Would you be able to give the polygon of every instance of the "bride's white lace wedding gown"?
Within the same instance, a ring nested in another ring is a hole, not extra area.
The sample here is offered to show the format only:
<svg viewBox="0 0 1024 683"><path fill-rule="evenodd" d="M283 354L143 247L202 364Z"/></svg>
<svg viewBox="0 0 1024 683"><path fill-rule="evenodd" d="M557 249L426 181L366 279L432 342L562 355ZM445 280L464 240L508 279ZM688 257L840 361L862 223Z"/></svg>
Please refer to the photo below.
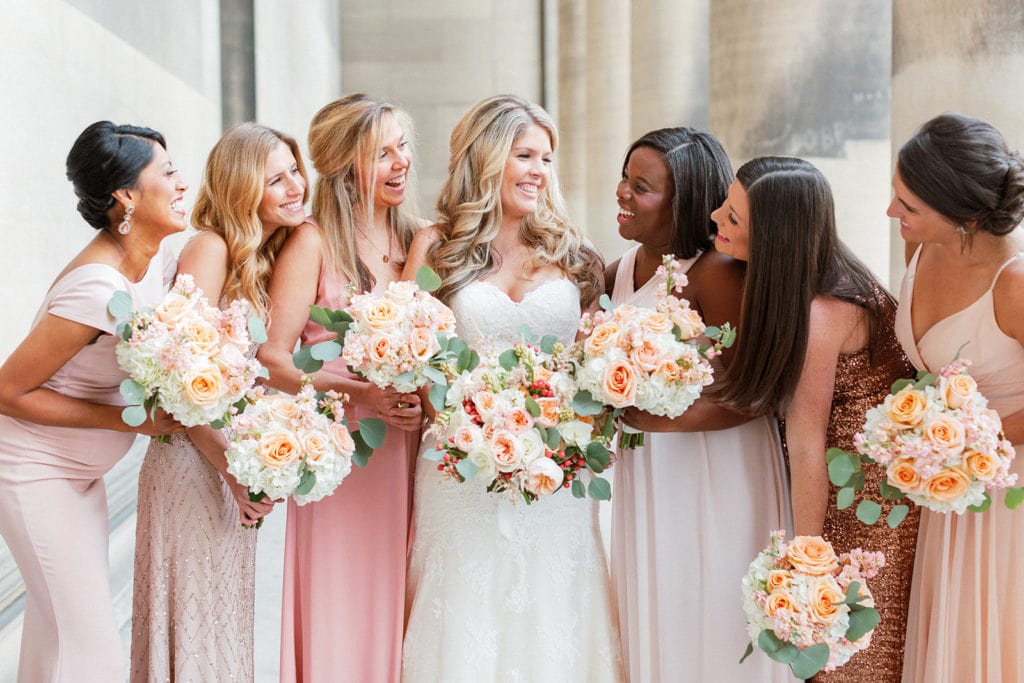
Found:
<svg viewBox="0 0 1024 683"><path fill-rule="evenodd" d="M599 531L597 502L574 498L567 489L526 506L486 492L484 482L443 480L432 463L422 458L417 463L414 506L414 534L408 577L409 618L404 646L403 681L511 681L597 682L622 680L616 621L612 606L606 562ZM579 291L565 278L544 282L517 303L489 282L475 281L456 293L451 303L460 335L475 348L489 343L505 348L520 339L519 327L526 324L536 335L553 334L567 343L574 338L580 318Z"/></svg>

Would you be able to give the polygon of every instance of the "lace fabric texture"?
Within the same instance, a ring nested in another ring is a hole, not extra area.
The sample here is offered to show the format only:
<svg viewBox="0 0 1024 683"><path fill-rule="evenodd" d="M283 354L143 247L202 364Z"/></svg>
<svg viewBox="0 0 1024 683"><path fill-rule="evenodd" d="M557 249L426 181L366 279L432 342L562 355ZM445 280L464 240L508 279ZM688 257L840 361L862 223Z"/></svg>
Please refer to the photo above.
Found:
<svg viewBox="0 0 1024 683"><path fill-rule="evenodd" d="M417 467L414 510L415 540L412 546L408 582L410 613L404 648L403 681L621 681L616 622L611 604L607 566L599 532L597 502L575 498L565 490L529 505L487 492L484 482L443 480L438 471L422 458ZM452 302L460 336L476 348L505 347L521 339L520 327L526 324L534 334L553 334L566 343L574 338L580 316L578 290L569 280L546 281L517 303L492 284L478 280L456 294Z"/></svg>

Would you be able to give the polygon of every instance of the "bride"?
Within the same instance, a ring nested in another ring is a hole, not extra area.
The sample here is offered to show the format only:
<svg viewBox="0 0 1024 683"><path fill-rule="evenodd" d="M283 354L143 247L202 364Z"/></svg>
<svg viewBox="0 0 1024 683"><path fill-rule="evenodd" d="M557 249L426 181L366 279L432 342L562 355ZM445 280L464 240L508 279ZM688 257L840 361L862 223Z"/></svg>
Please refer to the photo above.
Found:
<svg viewBox="0 0 1024 683"><path fill-rule="evenodd" d="M486 492L483 482L443 480L434 466L421 458L416 471L413 539L408 577L409 618L403 653L403 681L621 681L616 620L612 609L606 563L599 532L597 503L561 491L527 506ZM460 119L452 134L449 176L438 200L439 225L416 234L404 272L409 275L426 261L444 280L438 294L454 311L460 336L475 347L508 346L519 340L524 325L537 335L553 334L566 343L574 339L583 305L590 305L602 290L600 257L584 242L580 231L566 222L564 205L551 163L558 136L550 117L541 108L515 96L495 96L479 103Z"/></svg>

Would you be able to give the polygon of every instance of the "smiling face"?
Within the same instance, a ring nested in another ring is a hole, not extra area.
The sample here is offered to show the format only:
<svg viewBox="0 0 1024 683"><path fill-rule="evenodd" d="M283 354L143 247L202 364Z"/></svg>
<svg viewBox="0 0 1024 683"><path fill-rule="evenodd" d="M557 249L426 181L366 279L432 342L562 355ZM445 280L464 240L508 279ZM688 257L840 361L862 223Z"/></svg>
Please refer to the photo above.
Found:
<svg viewBox="0 0 1024 683"><path fill-rule="evenodd" d="M303 200L306 184L290 147L283 141L279 140L267 157L264 173L263 194L257 211L257 215L263 226L264 239L270 236L279 226L296 226L302 223L306 216Z"/></svg>
<svg viewBox="0 0 1024 683"><path fill-rule="evenodd" d="M537 210L538 198L548 183L552 156L552 145L550 136L545 129L535 124L530 124L514 141L504 168L500 191L500 199L503 218L510 221L520 221Z"/></svg>
<svg viewBox="0 0 1024 683"><path fill-rule="evenodd" d="M746 190L738 180L734 180L729 188L726 200L719 208L712 212L711 217L716 223L718 230L715 243L716 249L720 252L742 261L748 261L750 254L749 204Z"/></svg>
<svg viewBox="0 0 1024 683"><path fill-rule="evenodd" d="M382 146L376 153L375 169L374 208L375 213L385 211L389 208L399 206L404 202L408 171L411 165L412 157L406 134L394 116L388 116L382 120L383 129Z"/></svg>
<svg viewBox="0 0 1024 683"><path fill-rule="evenodd" d="M649 246L666 247L670 244L674 220L672 206L674 191L669 169L662 155L652 148L641 146L633 150L628 159L616 191L619 210L617 217L619 233L623 238L636 241Z"/></svg>
<svg viewBox="0 0 1024 683"><path fill-rule="evenodd" d="M901 236L905 241L914 243L935 242L942 242L960 238L956 236L956 227L954 223L927 204L907 188L897 167L892 180L893 197L886 211L887 215L899 221Z"/></svg>
<svg viewBox="0 0 1024 683"><path fill-rule="evenodd" d="M128 204L134 206L135 210L131 220L133 225L144 225L161 235L183 231L186 226L183 196L188 187L175 167L167 151L160 144L152 143L153 155L149 163L141 172L135 187L127 192Z"/></svg>

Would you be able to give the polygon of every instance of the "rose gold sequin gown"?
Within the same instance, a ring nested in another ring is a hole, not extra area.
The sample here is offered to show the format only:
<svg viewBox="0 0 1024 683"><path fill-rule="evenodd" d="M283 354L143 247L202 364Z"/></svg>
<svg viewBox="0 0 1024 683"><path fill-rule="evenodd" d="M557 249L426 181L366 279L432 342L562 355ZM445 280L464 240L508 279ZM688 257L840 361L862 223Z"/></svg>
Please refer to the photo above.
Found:
<svg viewBox="0 0 1024 683"><path fill-rule="evenodd" d="M1024 548L1024 509L1008 510L1003 504L1003 493L996 491L991 507L983 513L945 514L923 511L910 609L904 679L910 683L1010 683L1024 680ZM919 249L910 263L904 279L896 325L897 335L915 366L935 372L957 355L972 362L969 370L980 391L1003 419L1024 409L1024 349L1015 339L1005 335L996 323L992 294L998 272L988 290L970 306L936 323L915 342L911 319L911 309ZM1016 485L1024 483L1024 444L1017 444L1011 471L1021 476ZM1022 254L1018 254L1003 264L1003 268Z"/></svg>

